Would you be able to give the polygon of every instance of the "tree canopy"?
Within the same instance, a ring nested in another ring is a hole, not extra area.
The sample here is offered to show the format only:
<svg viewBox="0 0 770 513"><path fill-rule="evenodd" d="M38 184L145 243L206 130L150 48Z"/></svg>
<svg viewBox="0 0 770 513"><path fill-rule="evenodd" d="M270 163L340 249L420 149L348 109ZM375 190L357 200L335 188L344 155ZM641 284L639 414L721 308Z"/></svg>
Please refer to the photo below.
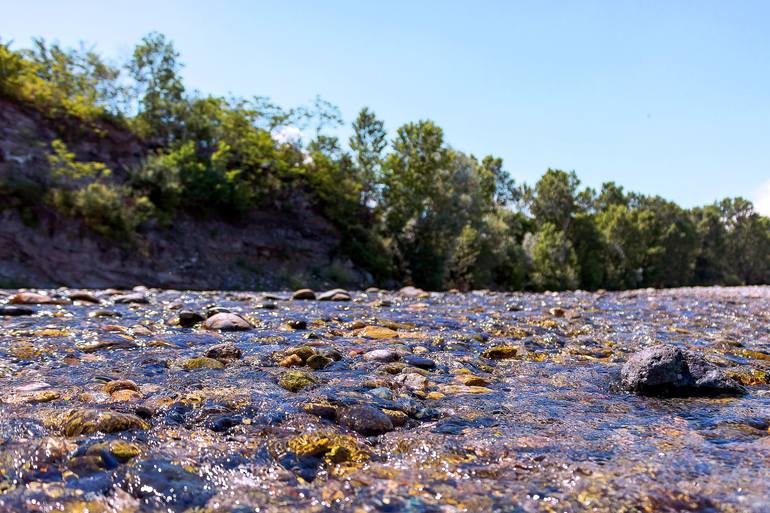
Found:
<svg viewBox="0 0 770 513"><path fill-rule="evenodd" d="M37 198L26 194L23 201L43 201L65 215L79 218L101 235L129 241L139 238L146 223L166 223L181 211L190 210L232 219L253 208L292 208L292 195L302 190L318 211L337 225L343 237L340 249L383 284L410 283L427 288L586 289L770 283L770 219L759 215L745 198L732 198L689 210L659 197L630 192L610 181L597 190L582 187L576 172L548 168L535 185L517 184L496 155L479 158L447 145L443 130L431 120L419 120L394 128L390 140L383 121L365 106L353 122L347 145L334 136L342 121L339 108L318 96L304 106L285 109L263 96L232 98L211 96L185 88L179 52L163 34L151 33L139 41L127 63L112 64L90 48L65 49L38 38L30 50L14 50L9 43L0 43L0 95L37 109L61 132L50 148L47 190ZM107 121L135 134L148 149L144 161L119 180L103 162L78 161L65 143L74 137L56 121L73 119L98 134L100 122ZM0 183L0 196L15 197L5 208L19 208L21 195L8 183Z"/></svg>

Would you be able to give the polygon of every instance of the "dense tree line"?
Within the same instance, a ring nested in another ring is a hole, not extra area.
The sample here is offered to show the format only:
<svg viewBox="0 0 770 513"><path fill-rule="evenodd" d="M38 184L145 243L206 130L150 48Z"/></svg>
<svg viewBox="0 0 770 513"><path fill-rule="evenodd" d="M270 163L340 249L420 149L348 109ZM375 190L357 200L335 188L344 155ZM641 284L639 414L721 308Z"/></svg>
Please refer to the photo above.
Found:
<svg viewBox="0 0 770 513"><path fill-rule="evenodd" d="M448 146L441 128L425 119L398 127L389 141L384 122L365 107L354 120L348 144L329 134L343 122L337 108L318 97L309 105L285 110L261 96L248 99L215 97L188 90L183 83L178 53L164 35L150 34L137 45L129 62L115 67L89 49L66 50L38 39L31 50L12 50L9 44L0 44L0 95L32 105L54 122L74 118L98 131L99 120L109 120L138 135L152 151L142 165L130 171L129 180L115 183L104 163L79 161L58 139L50 148L50 189L44 199L64 214L81 218L100 234L130 241L146 222L169 223L181 209L232 217L265 205L291 208L291 192L304 191L343 234L343 251L382 282L412 283L427 288L588 289L770 283L770 219L757 215L750 202L738 197L688 211L665 199L628 192L611 181L597 190L581 187L577 174L549 168L533 187L515 183L504 169L502 160L489 155L481 159ZM292 128L302 128L306 140L283 137ZM0 194L14 195L8 183L0 185Z"/></svg>

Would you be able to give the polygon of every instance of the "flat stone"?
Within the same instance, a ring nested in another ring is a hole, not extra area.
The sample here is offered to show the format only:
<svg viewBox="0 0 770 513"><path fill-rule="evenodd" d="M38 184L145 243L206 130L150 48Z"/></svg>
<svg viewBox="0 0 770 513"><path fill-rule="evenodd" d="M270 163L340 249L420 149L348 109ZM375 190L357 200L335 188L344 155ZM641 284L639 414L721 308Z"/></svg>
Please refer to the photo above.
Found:
<svg viewBox="0 0 770 513"><path fill-rule="evenodd" d="M0 316L26 316L35 314L35 309L28 307L24 306L2 305L0 308Z"/></svg>
<svg viewBox="0 0 770 513"><path fill-rule="evenodd" d="M377 349L368 352L363 355L364 359L370 361L375 361L383 363L388 363L392 362L397 361L400 357L399 353L395 351L387 349Z"/></svg>
<svg viewBox="0 0 770 513"><path fill-rule="evenodd" d="M47 295L30 292L21 292L12 296L9 300L9 304L66 304L67 300L55 299Z"/></svg>
<svg viewBox="0 0 770 513"><path fill-rule="evenodd" d="M240 331L252 329L252 325L245 319L237 314L221 312L213 315L204 321L203 326L205 329L226 331Z"/></svg>
<svg viewBox="0 0 770 513"><path fill-rule="evenodd" d="M68 294L68 298L73 301L78 301L92 303L97 304L101 302L99 298L92 294L84 291L74 291Z"/></svg>
<svg viewBox="0 0 770 513"><path fill-rule="evenodd" d="M292 294L292 300L315 300L316 296L314 292L310 289L299 289Z"/></svg>
<svg viewBox="0 0 770 513"><path fill-rule="evenodd" d="M383 339L396 338L398 335L398 333L392 329L378 326L365 326L357 335L364 337L374 339Z"/></svg>
<svg viewBox="0 0 770 513"><path fill-rule="evenodd" d="M146 296L144 292L135 292L131 293L117 296L113 298L113 302L117 304L145 304L150 303Z"/></svg>
<svg viewBox="0 0 770 513"><path fill-rule="evenodd" d="M416 373L412 372L406 374L402 373L395 377L393 381L411 390L425 390L429 385L429 381L426 377Z"/></svg>
<svg viewBox="0 0 770 513"><path fill-rule="evenodd" d="M347 291L343 289L333 289L317 295L317 299L321 301L351 301L351 296Z"/></svg>
<svg viewBox="0 0 770 513"><path fill-rule="evenodd" d="M415 355L405 355L402 359L403 362L409 365L420 368L429 370L436 368L436 363L431 359Z"/></svg>

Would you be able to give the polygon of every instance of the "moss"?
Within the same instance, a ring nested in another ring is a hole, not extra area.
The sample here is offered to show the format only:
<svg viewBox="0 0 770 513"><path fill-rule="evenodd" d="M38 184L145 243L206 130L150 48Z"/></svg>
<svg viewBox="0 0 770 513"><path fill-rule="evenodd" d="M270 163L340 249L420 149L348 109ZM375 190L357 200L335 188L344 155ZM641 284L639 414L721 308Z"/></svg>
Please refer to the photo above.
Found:
<svg viewBox="0 0 770 513"><path fill-rule="evenodd" d="M307 361L310 357L316 354L316 351L312 348L308 346L300 346L288 349L283 353L288 356L292 355L296 355L300 357L303 363Z"/></svg>
<svg viewBox="0 0 770 513"><path fill-rule="evenodd" d="M285 389L293 392L297 392L311 385L318 383L317 379L308 373L301 371L287 371L282 374L279 379L279 385Z"/></svg>
<svg viewBox="0 0 770 513"><path fill-rule="evenodd" d="M121 462L125 463L131 459L141 454L141 448L135 444L121 440L111 440L113 441L97 443L91 446L87 449L87 454L96 454L105 451L109 453Z"/></svg>
<svg viewBox="0 0 770 513"><path fill-rule="evenodd" d="M366 449L358 443L353 436L320 432L301 435L292 439L288 443L289 449L299 456L307 456L322 457L329 463L363 462L369 459L370 455Z"/></svg>
<svg viewBox="0 0 770 513"><path fill-rule="evenodd" d="M726 371L728 376L742 384L748 386L770 384L770 374L766 371L758 369L741 369L737 370Z"/></svg>
<svg viewBox="0 0 770 513"><path fill-rule="evenodd" d="M182 363L182 367L186 370L190 370L201 369L205 368L208 369L222 369L226 366L220 361L212 358L204 357L194 357L186 360Z"/></svg>

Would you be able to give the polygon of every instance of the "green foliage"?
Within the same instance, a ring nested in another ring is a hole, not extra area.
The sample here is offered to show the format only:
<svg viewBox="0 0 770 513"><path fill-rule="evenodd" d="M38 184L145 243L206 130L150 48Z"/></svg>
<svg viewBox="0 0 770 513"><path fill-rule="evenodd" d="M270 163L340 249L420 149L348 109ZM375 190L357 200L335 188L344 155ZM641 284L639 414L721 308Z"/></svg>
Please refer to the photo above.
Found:
<svg viewBox="0 0 770 513"><path fill-rule="evenodd" d="M145 138L154 139L165 145L181 139L185 104L184 99L184 87L180 76L181 66L178 62L179 55L174 48L172 43L159 33L151 33L144 37L135 48L127 68L136 85L135 91L140 103L138 113L132 122L136 131Z"/></svg>
<svg viewBox="0 0 770 513"><path fill-rule="evenodd" d="M361 197L361 204L366 205L377 200L377 185L380 181L382 169L382 158L383 152L387 146L386 134L383 121L377 119L374 113L365 108L360 111L352 126L353 132L349 140L349 144L354 156L355 168L362 186Z"/></svg>
<svg viewBox="0 0 770 513"><path fill-rule="evenodd" d="M557 226L550 222L543 222L535 233L528 233L523 242L523 246L529 262L530 270L530 285L537 290L558 290L574 288L578 286L579 269L576 255L571 243L566 236Z"/></svg>
<svg viewBox="0 0 770 513"><path fill-rule="evenodd" d="M80 161L58 138L51 143L50 176L5 176L0 183L0 206L20 209L32 224L36 206L44 196L62 214L80 218L97 233L129 243L146 220L170 222L180 210L232 218L254 208L300 209L318 212L335 225L341 237L335 266L313 274L340 282L351 279L347 259L371 272L379 284L410 282L425 288L584 289L680 286L690 284L750 284L770 282L770 219L758 215L749 201L737 198L689 211L661 198L627 192L613 182L604 183L598 191L581 187L576 173L549 168L533 187L513 182L501 159L489 155L480 160L446 145L442 129L428 119L402 125L388 144L384 123L365 107L357 114L346 149L332 131L342 124L339 108L317 96L309 105L284 109L261 95L248 99L207 96L185 89L178 52L162 34L153 33L140 40L127 64L113 66L85 46L73 51L38 39L30 50L15 50L0 42L0 95L33 107L46 116L69 143L78 142L69 127L85 127L102 134L106 121L117 122L143 140L146 156L141 164L113 175L105 163ZM304 135L291 141L282 136L290 130Z"/></svg>
<svg viewBox="0 0 770 513"><path fill-rule="evenodd" d="M61 214L82 219L91 229L103 236L117 240L126 241L132 240L138 226L152 216L154 207L148 198L137 194L129 187L111 184L106 181L112 172L101 162L77 162L75 156L60 140L54 140L52 144L53 151L49 156L49 163L55 186L50 189L48 196L51 203Z"/></svg>
<svg viewBox="0 0 770 513"><path fill-rule="evenodd" d="M119 70L105 63L95 52L82 48L78 50L64 50L58 45L48 45L43 39L35 39L33 49L25 51L13 51L8 44L0 44L0 94L34 106L49 118L71 117L90 123L100 119L113 118L119 114L118 103L123 91L118 82Z"/></svg>
<svg viewBox="0 0 770 513"><path fill-rule="evenodd" d="M579 181L574 171L569 173L560 170L548 169L535 186L534 191L530 191L530 209L535 219L540 223L550 223L563 230L567 229L572 218L578 208L576 195Z"/></svg>

